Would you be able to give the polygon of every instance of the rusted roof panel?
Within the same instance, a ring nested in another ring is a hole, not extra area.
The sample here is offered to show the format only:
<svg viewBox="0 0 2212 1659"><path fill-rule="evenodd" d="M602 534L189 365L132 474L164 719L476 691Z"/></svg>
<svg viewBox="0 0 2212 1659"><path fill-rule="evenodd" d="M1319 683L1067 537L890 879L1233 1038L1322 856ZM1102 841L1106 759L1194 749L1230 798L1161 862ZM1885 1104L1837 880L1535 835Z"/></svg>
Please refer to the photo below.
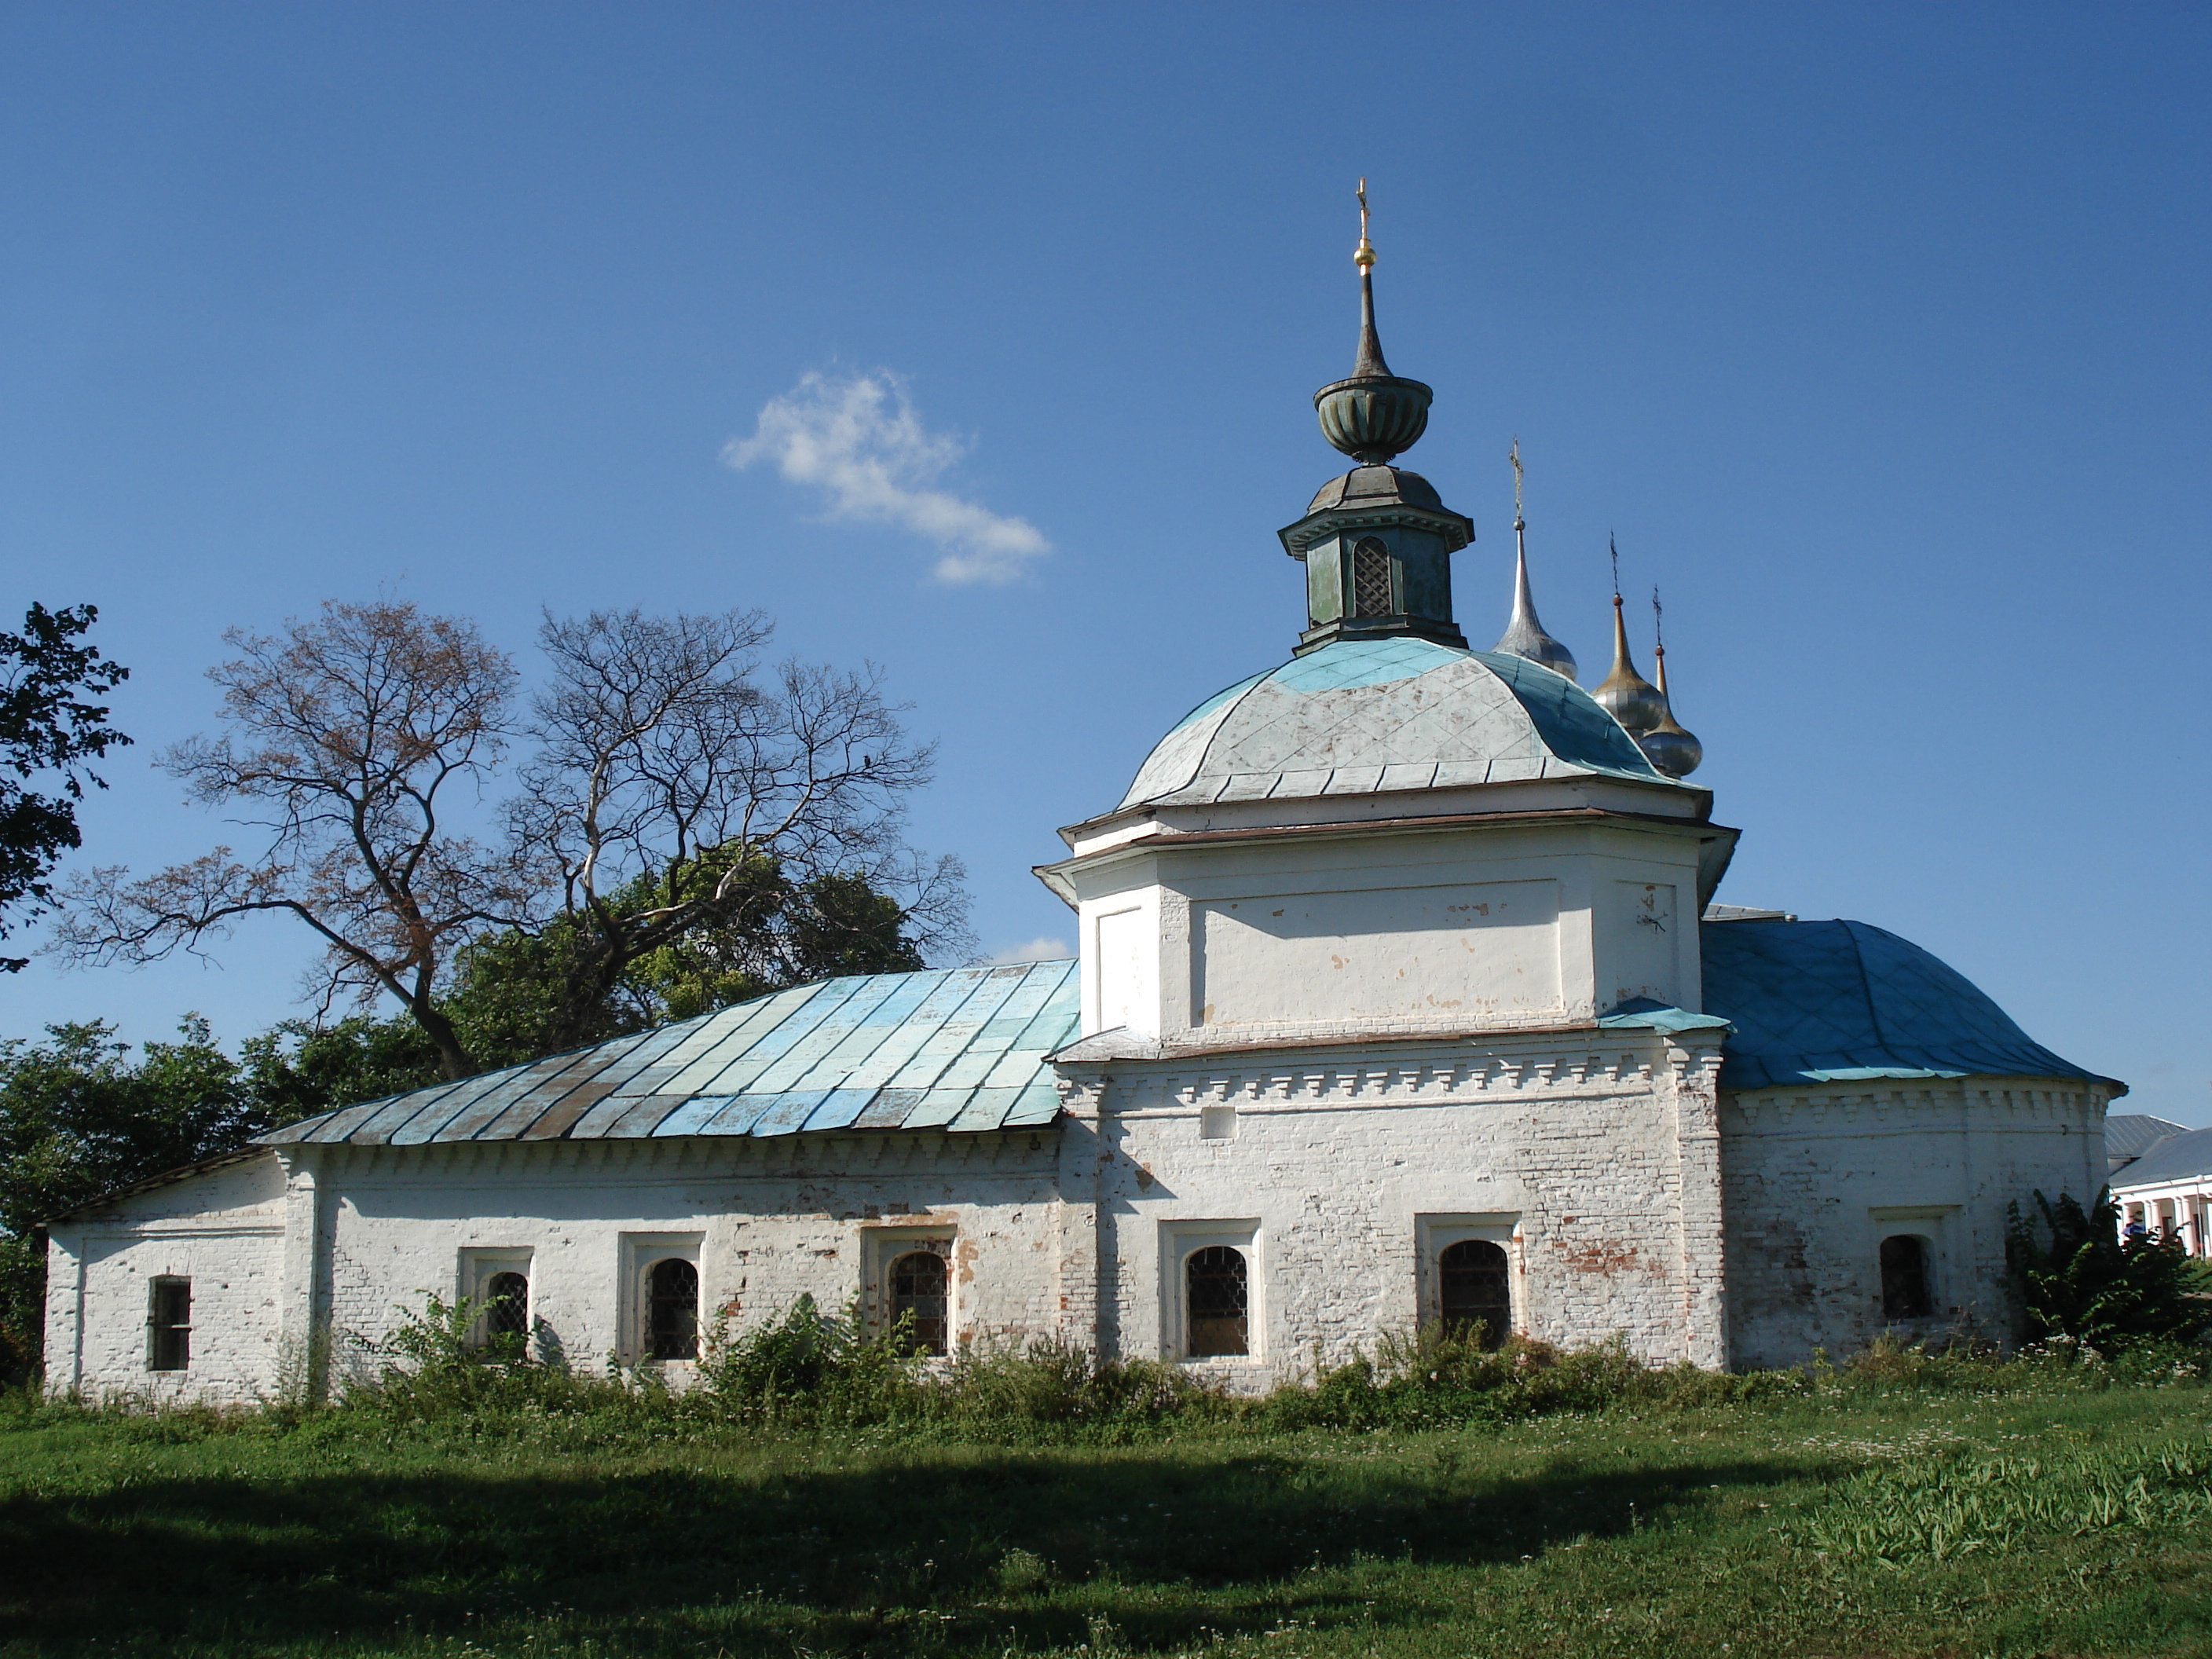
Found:
<svg viewBox="0 0 2212 1659"><path fill-rule="evenodd" d="M784 1135L840 1129L948 1128L962 1132L1048 1124L1059 1108L1054 1073L1046 1057L1076 1037L1079 1024L1077 963L1057 962L840 978L784 991L696 1019L470 1079L347 1108L274 1131L261 1144L409 1145L477 1141Z"/></svg>

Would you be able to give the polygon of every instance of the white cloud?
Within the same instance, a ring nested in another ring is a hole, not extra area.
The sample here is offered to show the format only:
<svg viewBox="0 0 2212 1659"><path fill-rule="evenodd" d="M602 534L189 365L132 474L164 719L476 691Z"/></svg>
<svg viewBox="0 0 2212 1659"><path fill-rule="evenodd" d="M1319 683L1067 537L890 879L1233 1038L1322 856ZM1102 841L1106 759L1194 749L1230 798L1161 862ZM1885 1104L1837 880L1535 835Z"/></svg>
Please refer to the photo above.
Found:
<svg viewBox="0 0 2212 1659"><path fill-rule="evenodd" d="M938 580L954 584L1010 581L1051 548L1048 539L1024 519L1004 516L929 485L960 459L966 447L957 437L927 431L911 406L903 378L887 370L834 380L810 372L794 389L763 406L754 435L730 442L722 455L734 469L769 461L785 480L819 489L831 518L894 524L927 538L946 550L933 569Z"/></svg>
<svg viewBox="0 0 2212 1659"><path fill-rule="evenodd" d="M1009 946L993 954L985 959L988 965L1004 965L1066 959L1076 954L1072 947L1065 939L1041 936L1026 942Z"/></svg>

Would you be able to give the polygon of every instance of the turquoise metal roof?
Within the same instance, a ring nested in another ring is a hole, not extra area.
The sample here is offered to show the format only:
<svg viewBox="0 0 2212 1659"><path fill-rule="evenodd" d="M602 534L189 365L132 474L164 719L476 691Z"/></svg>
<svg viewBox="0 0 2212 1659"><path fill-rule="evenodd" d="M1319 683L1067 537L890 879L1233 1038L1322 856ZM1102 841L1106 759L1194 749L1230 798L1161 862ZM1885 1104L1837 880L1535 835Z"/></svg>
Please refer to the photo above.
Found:
<svg viewBox="0 0 2212 1659"><path fill-rule="evenodd" d="M1727 1018L1735 1029L1724 1045L1721 1086L1739 1091L1811 1082L1984 1075L2094 1079L2094 1075L2032 1041L1995 1002L1958 972L1921 948L1879 927L1854 921L1705 922L1700 929L1704 1008Z"/></svg>
<svg viewBox="0 0 2212 1659"><path fill-rule="evenodd" d="M263 1138L263 1144L406 1145L478 1141L777 1135L838 1129L980 1131L1049 1124L1060 1104L1048 1055L1076 1036L1079 1015L1077 963L1060 962L838 978L789 989L684 1022L469 1079L363 1103L298 1122Z"/></svg>
<svg viewBox="0 0 2212 1659"><path fill-rule="evenodd" d="M1410 636L1338 641L1227 688L1192 709L1153 749L1121 804L1194 802L1439 787L1592 774L1668 784L1613 717L1572 681L1516 655L1448 647Z"/></svg>

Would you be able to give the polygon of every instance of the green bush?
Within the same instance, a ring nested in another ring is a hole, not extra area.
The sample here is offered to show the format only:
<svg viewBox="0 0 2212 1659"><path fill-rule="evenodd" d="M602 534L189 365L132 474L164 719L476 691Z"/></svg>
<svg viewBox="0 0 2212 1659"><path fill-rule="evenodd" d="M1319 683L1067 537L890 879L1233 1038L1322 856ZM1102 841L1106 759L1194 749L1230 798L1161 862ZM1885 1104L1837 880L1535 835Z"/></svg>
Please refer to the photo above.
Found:
<svg viewBox="0 0 2212 1659"><path fill-rule="evenodd" d="M2188 1343L2200 1340L2212 1327L2212 1302L2206 1299L2203 1272L2175 1236L2157 1234L2123 1240L2118 1207L2107 1188L2088 1210L2065 1194L2053 1202L2035 1192L2036 1217L2025 1216L2016 1200L2008 1207L2007 1261L2027 1335L2032 1342L2057 1346L2055 1351L2115 1352L2138 1342Z"/></svg>
<svg viewBox="0 0 2212 1659"><path fill-rule="evenodd" d="M1887 1335L1842 1364L1734 1375L1641 1363L1620 1338L1589 1349L1566 1350L1516 1336L1493 1351L1437 1326L1382 1337L1374 1348L1253 1400L1204 1385L1173 1363L1109 1359L1056 1340L964 1348L948 1360L918 1355L907 1326L871 1332L855 1308L832 1316L803 1297L780 1317L733 1335L721 1322L708 1333L694 1382L679 1389L651 1362L590 1373L533 1354L522 1339L484 1340L478 1326L484 1304L428 1297L382 1342L354 1345L359 1364L337 1387L337 1408L482 1435L547 1428L578 1443L636 1436L690 1435L734 1424L804 1432L860 1431L896 1437L1002 1443L1121 1444L1195 1431L1267 1437L1298 1431L1449 1429L1562 1413L1674 1412L1796 1399L1836 1401L1906 1393L2079 1393L2126 1387L2203 1386L2212 1376L2212 1347L2142 1338L2108 1358L2062 1337L2008 1357L1986 1340L1953 1339L1912 1344ZM298 1422L316 1413L286 1402L214 1418ZM25 1393L11 1405L27 1413L88 1410ZM117 1401L97 1413L147 1415L150 1408Z"/></svg>

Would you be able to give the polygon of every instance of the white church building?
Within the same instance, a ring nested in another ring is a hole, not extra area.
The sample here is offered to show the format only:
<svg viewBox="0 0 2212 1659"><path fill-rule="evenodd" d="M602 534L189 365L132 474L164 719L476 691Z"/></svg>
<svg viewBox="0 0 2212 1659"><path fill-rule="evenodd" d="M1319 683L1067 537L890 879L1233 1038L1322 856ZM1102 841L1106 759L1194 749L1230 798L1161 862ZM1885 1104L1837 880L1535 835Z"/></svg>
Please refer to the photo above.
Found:
<svg viewBox="0 0 2212 1659"><path fill-rule="evenodd" d="M52 1390L238 1401L300 1386L312 1357L380 1338L428 1293L477 1297L544 1357L693 1365L708 1333L778 1317L802 1293L883 1324L906 1316L931 1350L1054 1338L1108 1355L1164 1358L1236 1389L1262 1389L1426 1321L1574 1346L1620 1338L1645 1360L1744 1369L1851 1350L1885 1328L2005 1328L2003 1231L2008 1201L2104 1185L2106 1105L2124 1089L2043 1049L1954 969L1880 927L1715 904L1737 837L1693 782L1698 745L1632 665L1616 599L1613 671L1593 694L1536 620L1522 556L1510 627L1495 650L1471 650L1454 619L1450 561L1474 533L1423 477L1390 465L1425 429L1431 389L1389 373L1376 336L1365 237L1356 372L1316 394L1323 434L1354 462L1279 536L1303 570L1310 622L1287 661L1205 699L1158 743L1118 804L1061 832L1068 855L1036 872L1077 917L1077 960L832 979L524 1066L331 1112L57 1218L50 1226L46 1382Z"/></svg>

